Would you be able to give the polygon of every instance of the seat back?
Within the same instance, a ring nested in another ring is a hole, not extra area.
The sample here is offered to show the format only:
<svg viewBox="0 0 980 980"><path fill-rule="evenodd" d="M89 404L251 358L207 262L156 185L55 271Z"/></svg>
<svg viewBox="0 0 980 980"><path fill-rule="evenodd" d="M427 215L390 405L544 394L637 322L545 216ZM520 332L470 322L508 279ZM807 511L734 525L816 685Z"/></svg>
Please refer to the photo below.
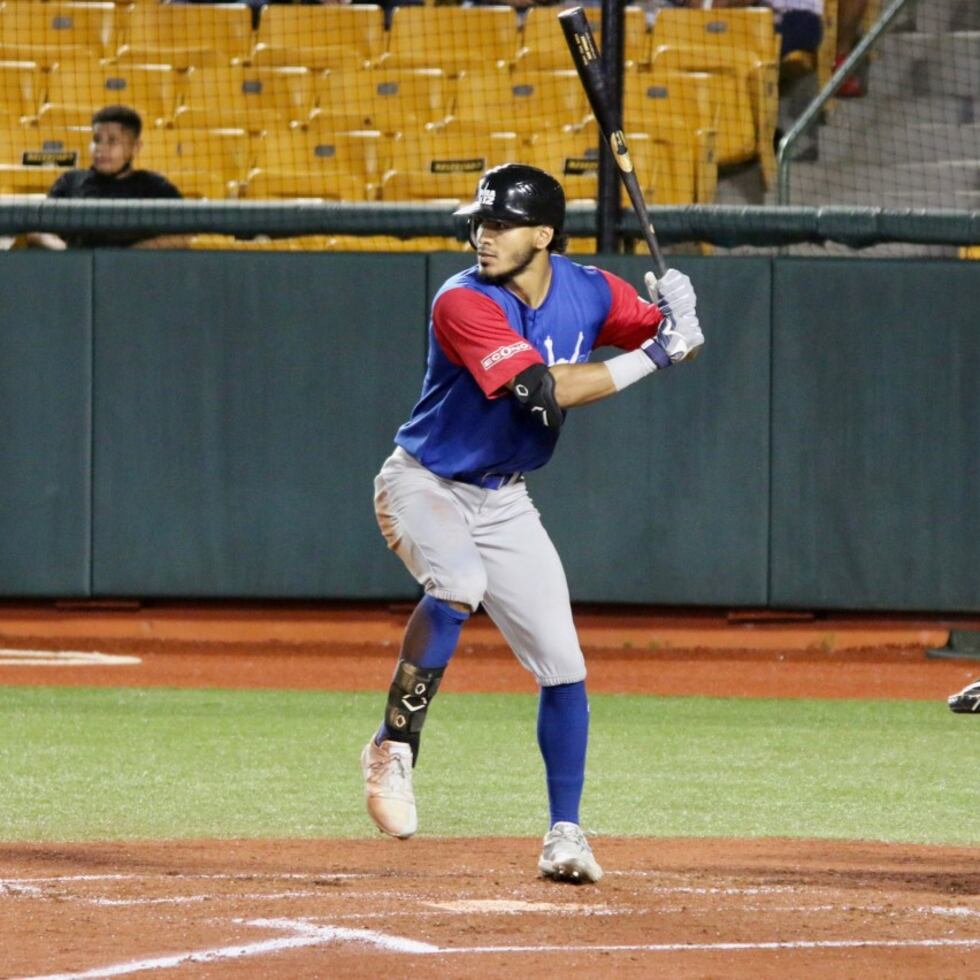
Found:
<svg viewBox="0 0 980 980"><path fill-rule="evenodd" d="M701 54L702 64L693 64L692 68L706 68L719 57L733 51L749 52L757 61L767 63L778 62L779 38L775 31L773 10L767 7L725 8L704 10L684 8L665 8L658 13L653 26L652 41L654 49L661 45L678 45L690 47Z"/></svg>
<svg viewBox="0 0 980 980"><path fill-rule="evenodd" d="M22 194L45 195L60 175L70 169L87 167L89 163L90 130L86 128L9 126L0 126L0 194Z"/></svg>
<svg viewBox="0 0 980 980"><path fill-rule="evenodd" d="M398 68L436 67L451 75L464 70L483 70L505 67L513 61L519 46L518 21L513 8L506 6L470 7L442 6L436 7L407 6L394 8L389 34L388 45L382 63L385 67Z"/></svg>
<svg viewBox="0 0 980 980"><path fill-rule="evenodd" d="M300 65L313 69L361 69L380 58L386 45L382 7L372 4L349 6L289 5L271 4L263 8L251 61L254 66Z"/></svg>
<svg viewBox="0 0 980 980"><path fill-rule="evenodd" d="M117 46L117 12L114 3L41 2L37 0L18 0L5 4L0 14L0 60L32 60L47 68L65 59L93 58L97 59L111 57Z"/></svg>
<svg viewBox="0 0 980 980"><path fill-rule="evenodd" d="M590 115L587 98L575 70L555 72L530 72L510 75L496 72L467 73L458 80L454 118L471 127L481 126L488 130L497 129L526 134L582 124Z"/></svg>
<svg viewBox="0 0 980 980"><path fill-rule="evenodd" d="M339 130L376 129L386 133L394 133L424 127L426 123L443 121L448 115L450 107L446 77L439 69L407 70L403 71L379 69L369 72L331 72L318 77L315 82L317 94L317 117L323 125L328 124Z"/></svg>
<svg viewBox="0 0 980 980"><path fill-rule="evenodd" d="M88 61L63 63L51 71L48 77L45 101L40 110L40 121L49 125L85 126L90 124L93 113L100 108L112 104L124 104L134 109L140 114L145 126L169 122L176 112L177 98L175 74L168 65L138 66L106 66Z"/></svg>
<svg viewBox="0 0 980 980"><path fill-rule="evenodd" d="M145 134L143 148L138 159L139 166L160 172L177 186L185 197L220 198L237 196L239 186L246 178L252 162L251 144L247 133L242 129L219 130L193 130L179 131L159 129Z"/></svg>
<svg viewBox="0 0 980 980"><path fill-rule="evenodd" d="M17 123L22 118L36 116L43 99L44 87L38 64L32 61L15 61L13 62L0 62L0 120Z"/></svg>
<svg viewBox="0 0 980 980"><path fill-rule="evenodd" d="M252 21L250 8L241 2L220 4L143 4L133 6L129 12L125 30L125 42L118 52L119 60L131 63L165 63L179 69L191 67L230 65L246 60L252 49Z"/></svg>
<svg viewBox="0 0 980 980"><path fill-rule="evenodd" d="M182 88L181 105L175 118L178 128L243 128L251 132L287 127L293 122L306 122L315 106L314 79L309 69L298 67L274 68L257 68L238 66L222 66L190 69Z"/></svg>
<svg viewBox="0 0 980 980"><path fill-rule="evenodd" d="M521 31L521 44L516 61L515 68L521 72L567 70L574 67L569 50L553 9L532 7L528 9ZM590 7L585 11L598 44L600 39L600 11L598 7Z"/></svg>

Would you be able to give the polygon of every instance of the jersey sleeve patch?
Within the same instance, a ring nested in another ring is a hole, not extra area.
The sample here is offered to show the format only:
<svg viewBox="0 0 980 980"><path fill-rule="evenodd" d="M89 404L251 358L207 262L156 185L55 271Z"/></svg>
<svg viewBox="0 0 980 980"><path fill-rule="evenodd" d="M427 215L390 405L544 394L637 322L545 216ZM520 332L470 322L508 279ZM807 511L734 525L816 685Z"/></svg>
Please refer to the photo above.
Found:
<svg viewBox="0 0 980 980"><path fill-rule="evenodd" d="M623 279L605 270L601 270L611 291L610 308L596 341L595 347L612 346L627 350L637 349L644 341L657 334L663 316L657 306L641 298L633 287Z"/></svg>
<svg viewBox="0 0 980 980"><path fill-rule="evenodd" d="M487 397L499 397L508 381L530 365L543 362L541 355L511 327L504 312L493 299L474 289L460 287L448 290L437 298L433 308L433 331L436 339L446 356L452 363L466 368Z"/></svg>

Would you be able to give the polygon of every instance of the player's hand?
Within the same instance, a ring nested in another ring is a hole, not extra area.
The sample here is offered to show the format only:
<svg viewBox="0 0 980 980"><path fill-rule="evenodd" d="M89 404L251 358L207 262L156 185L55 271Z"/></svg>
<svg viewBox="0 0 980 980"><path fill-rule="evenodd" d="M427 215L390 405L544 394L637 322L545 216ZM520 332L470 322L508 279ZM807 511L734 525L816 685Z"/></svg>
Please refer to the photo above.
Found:
<svg viewBox="0 0 980 980"><path fill-rule="evenodd" d="M696 313L692 312L676 318L669 316L664 317L657 335L640 346L660 370L685 360L693 360L698 354L705 340Z"/></svg>
<svg viewBox="0 0 980 980"><path fill-rule="evenodd" d="M696 314L696 296L689 277L675 269L668 269L658 281L653 271L646 273L644 277L645 284L652 301L657 305L665 316L671 316L675 320L688 314Z"/></svg>

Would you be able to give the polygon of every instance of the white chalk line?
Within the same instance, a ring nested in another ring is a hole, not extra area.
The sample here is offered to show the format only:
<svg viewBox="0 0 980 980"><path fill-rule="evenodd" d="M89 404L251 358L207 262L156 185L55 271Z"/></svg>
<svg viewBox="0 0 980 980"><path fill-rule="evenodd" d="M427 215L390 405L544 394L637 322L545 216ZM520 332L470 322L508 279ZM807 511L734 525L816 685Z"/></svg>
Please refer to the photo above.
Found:
<svg viewBox="0 0 980 980"><path fill-rule="evenodd" d="M142 663L141 658L127 655L115 655L96 652L0 649L0 665L9 666L113 666L136 665Z"/></svg>
<svg viewBox="0 0 980 980"><path fill-rule="evenodd" d="M274 939L128 961L78 972L40 975L19 980L94 980L152 970L169 969L192 963L206 963L272 954L286 950L344 942L365 945L380 951L414 955L480 955L562 953L566 954L635 952L657 953L720 952L838 949L925 948L980 948L980 938L972 939L791 940L764 942L679 943L600 945L553 945L445 947L372 930L316 925L304 920L280 919L239 920L235 923L256 927L288 930L294 934Z"/></svg>

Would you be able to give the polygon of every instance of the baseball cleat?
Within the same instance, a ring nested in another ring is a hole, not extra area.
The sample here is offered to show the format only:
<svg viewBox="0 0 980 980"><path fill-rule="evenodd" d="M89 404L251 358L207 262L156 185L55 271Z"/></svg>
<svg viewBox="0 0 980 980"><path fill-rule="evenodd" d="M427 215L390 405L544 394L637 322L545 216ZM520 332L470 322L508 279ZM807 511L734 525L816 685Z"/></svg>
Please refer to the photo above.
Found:
<svg viewBox="0 0 980 980"><path fill-rule="evenodd" d="M948 703L950 710L956 713L974 713L980 715L980 681L976 681L966 686L962 691L948 697Z"/></svg>
<svg viewBox="0 0 980 980"><path fill-rule="evenodd" d="M417 812L412 783L412 752L407 742L383 741L379 747L372 737L361 753L361 761L367 812L381 832L402 839L411 837L417 831Z"/></svg>
<svg viewBox="0 0 980 980"><path fill-rule="evenodd" d="M556 881L576 883L596 883L602 878L603 872L594 857L583 831L577 824L565 821L561 821L556 823L544 838L542 852L537 866L543 875Z"/></svg>

